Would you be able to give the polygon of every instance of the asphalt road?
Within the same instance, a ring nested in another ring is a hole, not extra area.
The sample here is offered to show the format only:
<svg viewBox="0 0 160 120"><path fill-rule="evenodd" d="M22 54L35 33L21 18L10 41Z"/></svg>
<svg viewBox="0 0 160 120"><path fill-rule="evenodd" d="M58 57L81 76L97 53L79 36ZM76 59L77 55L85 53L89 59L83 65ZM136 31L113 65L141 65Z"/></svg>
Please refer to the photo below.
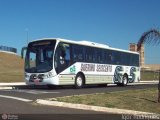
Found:
<svg viewBox="0 0 160 120"><path fill-rule="evenodd" d="M35 102L36 99L42 99L58 97L64 96L75 95L84 94L99 93L115 91L130 90L141 89L153 87L157 87L157 85L130 85L132 86L122 87L113 86L103 87L91 86L81 89L74 89L71 87L60 87L51 89L45 88L47 87L28 88L19 87L15 89L5 90L0 90L0 112L3 117L4 113L11 116L14 115L18 117L18 120L23 119L21 120L28 119L37 119L42 120L40 119L46 120L50 119L52 120L57 119L61 120L62 119L69 120L67 119L78 120L102 120L111 119L109 120L116 119L122 119L122 115L115 115L98 112L82 110L73 109L57 107L40 105L36 103ZM2 118L0 115L0 119Z"/></svg>

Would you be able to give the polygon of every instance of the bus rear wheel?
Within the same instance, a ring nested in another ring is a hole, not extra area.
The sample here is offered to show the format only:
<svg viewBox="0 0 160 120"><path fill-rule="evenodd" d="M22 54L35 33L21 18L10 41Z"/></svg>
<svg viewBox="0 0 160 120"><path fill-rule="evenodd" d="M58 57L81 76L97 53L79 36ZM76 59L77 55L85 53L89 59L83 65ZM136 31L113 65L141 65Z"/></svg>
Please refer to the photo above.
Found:
<svg viewBox="0 0 160 120"><path fill-rule="evenodd" d="M82 74L77 74L75 80L75 88L78 89L83 87L84 85L84 78Z"/></svg>
<svg viewBox="0 0 160 120"><path fill-rule="evenodd" d="M123 77L122 86L127 86L128 80L128 79L127 75L124 75Z"/></svg>
<svg viewBox="0 0 160 120"><path fill-rule="evenodd" d="M127 86L128 82L128 76L126 75L124 75L122 81L122 83L117 83L117 86Z"/></svg>

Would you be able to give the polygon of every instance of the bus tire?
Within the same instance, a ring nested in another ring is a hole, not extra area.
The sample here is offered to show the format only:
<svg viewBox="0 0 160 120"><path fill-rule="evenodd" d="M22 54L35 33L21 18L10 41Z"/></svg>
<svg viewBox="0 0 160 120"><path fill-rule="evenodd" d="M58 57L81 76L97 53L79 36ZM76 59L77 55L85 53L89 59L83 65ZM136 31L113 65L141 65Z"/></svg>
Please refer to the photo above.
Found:
<svg viewBox="0 0 160 120"><path fill-rule="evenodd" d="M127 86L128 81L128 77L129 76L125 75L124 74L122 82L122 86Z"/></svg>
<svg viewBox="0 0 160 120"><path fill-rule="evenodd" d="M51 85L50 84L46 86L50 89L53 89L57 87L53 85Z"/></svg>
<svg viewBox="0 0 160 120"><path fill-rule="evenodd" d="M84 76L81 74L77 74L75 80L75 88L78 89L83 87L84 85Z"/></svg>
<svg viewBox="0 0 160 120"><path fill-rule="evenodd" d="M98 84L99 87L107 87L107 84Z"/></svg>
<svg viewBox="0 0 160 120"><path fill-rule="evenodd" d="M117 83L117 86L122 86L122 83Z"/></svg>

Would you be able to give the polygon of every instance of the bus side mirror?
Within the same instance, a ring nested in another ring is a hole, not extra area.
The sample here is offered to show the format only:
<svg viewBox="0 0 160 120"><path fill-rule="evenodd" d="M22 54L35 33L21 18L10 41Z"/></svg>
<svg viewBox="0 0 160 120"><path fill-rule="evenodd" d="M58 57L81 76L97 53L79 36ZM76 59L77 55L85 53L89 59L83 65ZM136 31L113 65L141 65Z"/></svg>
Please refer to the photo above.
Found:
<svg viewBox="0 0 160 120"><path fill-rule="evenodd" d="M23 47L21 50L21 57L23 60L24 56L24 51L28 50L27 49L27 47Z"/></svg>

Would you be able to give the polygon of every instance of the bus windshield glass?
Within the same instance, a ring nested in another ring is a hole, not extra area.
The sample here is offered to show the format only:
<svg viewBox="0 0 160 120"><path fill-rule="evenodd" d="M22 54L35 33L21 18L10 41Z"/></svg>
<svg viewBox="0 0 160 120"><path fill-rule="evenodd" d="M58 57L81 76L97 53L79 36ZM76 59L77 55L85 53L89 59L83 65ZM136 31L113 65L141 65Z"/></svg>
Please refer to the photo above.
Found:
<svg viewBox="0 0 160 120"><path fill-rule="evenodd" d="M35 72L33 73L49 72L51 69L52 71L53 65L53 55L56 41L42 40L44 41L40 41L34 42L29 43L28 48L26 53L25 64L25 71L31 73Z"/></svg>

